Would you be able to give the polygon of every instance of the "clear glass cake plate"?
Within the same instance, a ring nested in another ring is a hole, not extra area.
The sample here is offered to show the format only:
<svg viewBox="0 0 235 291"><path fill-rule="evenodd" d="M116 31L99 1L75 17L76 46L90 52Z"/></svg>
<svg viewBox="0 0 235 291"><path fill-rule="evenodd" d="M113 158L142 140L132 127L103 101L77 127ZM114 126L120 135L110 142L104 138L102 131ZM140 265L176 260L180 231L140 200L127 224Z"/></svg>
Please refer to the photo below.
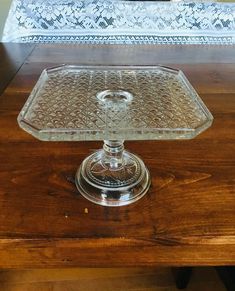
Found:
<svg viewBox="0 0 235 291"><path fill-rule="evenodd" d="M92 202L107 206L117 206L129 204L141 198L148 191L150 184L150 175L142 160L135 155L125 150L123 144L124 140L160 140L189 139L194 137L209 127L212 123L213 117L185 76L182 71L160 66L79 66L64 65L44 70L18 117L18 123L24 130L41 140L50 141L73 141L104 140L103 148L85 159L76 174L76 184L80 193Z"/></svg>

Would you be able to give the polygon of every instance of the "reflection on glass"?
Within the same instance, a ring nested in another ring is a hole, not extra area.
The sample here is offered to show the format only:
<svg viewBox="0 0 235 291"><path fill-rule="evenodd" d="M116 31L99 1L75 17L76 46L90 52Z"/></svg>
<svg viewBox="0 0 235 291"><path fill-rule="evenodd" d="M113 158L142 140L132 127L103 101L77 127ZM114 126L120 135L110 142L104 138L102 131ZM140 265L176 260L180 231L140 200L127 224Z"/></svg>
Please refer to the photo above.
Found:
<svg viewBox="0 0 235 291"><path fill-rule="evenodd" d="M124 149L123 140L147 140L186 139L193 138L211 125L213 117L181 71L159 66L148 67L94 66L62 66L51 69L44 70L39 80L18 117L19 126L40 140L53 141L69 141L104 140L103 149L97 151L85 159L77 172L75 179L77 187L80 193L92 202L107 206L119 206L129 204L139 199L146 194L150 186L150 177L149 172L140 158Z"/></svg>

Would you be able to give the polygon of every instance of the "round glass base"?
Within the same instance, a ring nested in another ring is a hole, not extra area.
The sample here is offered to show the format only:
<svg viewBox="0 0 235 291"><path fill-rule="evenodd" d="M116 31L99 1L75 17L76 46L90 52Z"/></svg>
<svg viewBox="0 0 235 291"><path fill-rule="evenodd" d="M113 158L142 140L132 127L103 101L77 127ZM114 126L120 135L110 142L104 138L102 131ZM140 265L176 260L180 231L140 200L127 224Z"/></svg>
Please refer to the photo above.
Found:
<svg viewBox="0 0 235 291"><path fill-rule="evenodd" d="M150 186L150 175L142 160L133 154L126 151L122 151L121 160L114 156L112 159L109 155L107 159L107 153L103 150L99 150L85 159L76 174L75 180L77 188L82 195L89 200L97 204L105 206L120 206L130 204L136 201L145 195Z"/></svg>

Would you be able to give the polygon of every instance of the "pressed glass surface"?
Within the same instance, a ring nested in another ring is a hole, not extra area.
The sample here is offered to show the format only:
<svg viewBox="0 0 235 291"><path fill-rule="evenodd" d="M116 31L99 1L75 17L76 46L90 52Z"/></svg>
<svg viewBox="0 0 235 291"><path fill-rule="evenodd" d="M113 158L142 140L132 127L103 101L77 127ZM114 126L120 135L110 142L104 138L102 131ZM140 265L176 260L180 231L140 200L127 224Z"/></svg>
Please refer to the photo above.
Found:
<svg viewBox="0 0 235 291"><path fill-rule="evenodd" d="M142 160L135 155L125 150L122 141L104 141L103 149L100 150L87 157L82 163L75 176L75 182L79 191L84 197L93 202L105 206L121 206L130 204L142 198L147 192L151 183L150 174Z"/></svg>
<svg viewBox="0 0 235 291"><path fill-rule="evenodd" d="M21 127L41 140L123 140L166 139L180 139L193 138L211 125L213 117L181 71L159 66L151 67L85 66L74 66L66 65L43 71L37 83L25 105L19 115L18 120Z"/></svg>

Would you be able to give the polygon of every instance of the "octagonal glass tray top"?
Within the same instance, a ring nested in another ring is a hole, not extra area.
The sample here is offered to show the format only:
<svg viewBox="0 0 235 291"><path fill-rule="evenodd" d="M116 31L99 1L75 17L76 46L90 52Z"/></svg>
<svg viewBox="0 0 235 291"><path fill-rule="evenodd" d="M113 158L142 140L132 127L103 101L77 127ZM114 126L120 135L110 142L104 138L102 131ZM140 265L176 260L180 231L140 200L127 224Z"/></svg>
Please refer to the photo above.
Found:
<svg viewBox="0 0 235 291"><path fill-rule="evenodd" d="M213 118L209 111L181 71L159 66L151 67L81 66L62 65L58 67L44 70L18 117L19 126L39 139L44 140L68 141L73 140L136 140L159 139L181 139L192 138L210 126Z"/></svg>

